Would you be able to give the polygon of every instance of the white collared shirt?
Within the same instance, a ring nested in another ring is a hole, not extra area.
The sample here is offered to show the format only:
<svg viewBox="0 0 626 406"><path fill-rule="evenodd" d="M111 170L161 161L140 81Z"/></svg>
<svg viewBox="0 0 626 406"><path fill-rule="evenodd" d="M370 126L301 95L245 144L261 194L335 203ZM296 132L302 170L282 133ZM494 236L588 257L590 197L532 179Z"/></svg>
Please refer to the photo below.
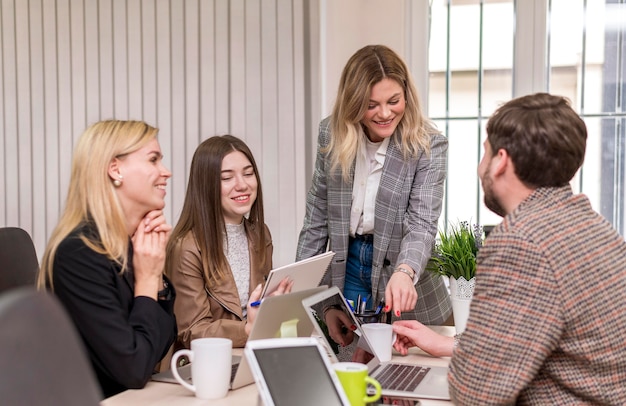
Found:
<svg viewBox="0 0 626 406"><path fill-rule="evenodd" d="M360 147L357 152L353 187L352 194L352 204L350 218L350 235L361 234L373 234L374 230L375 214L375 203L387 149L390 138L385 138L382 142L374 143L364 136L364 142L360 143Z"/></svg>

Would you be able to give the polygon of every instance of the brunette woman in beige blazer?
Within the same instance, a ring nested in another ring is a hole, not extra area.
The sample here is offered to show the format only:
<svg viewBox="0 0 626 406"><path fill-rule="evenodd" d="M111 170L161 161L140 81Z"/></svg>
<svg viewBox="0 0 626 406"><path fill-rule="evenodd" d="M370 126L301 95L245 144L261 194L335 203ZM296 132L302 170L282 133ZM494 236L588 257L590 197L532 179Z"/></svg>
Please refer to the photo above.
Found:
<svg viewBox="0 0 626 406"><path fill-rule="evenodd" d="M338 286L347 298L356 302L358 297L367 299L367 307L374 308L384 299L386 311L392 311L395 318L415 319L427 324L442 324L451 314L450 300L442 278L424 270L434 246L441 211L447 159L447 140L422 113L417 92L405 63L393 50L381 45L370 45L359 50L348 61L341 76L336 103L331 115L320 123L316 163L311 188L308 193L306 213L298 244L297 259L307 258L330 249L336 254L322 283Z"/></svg>
<svg viewBox="0 0 626 406"><path fill-rule="evenodd" d="M250 306L260 298L262 283L272 268L273 245L270 231L264 221L263 198L260 177L254 157L248 146L240 139L231 135L209 137L197 147L192 160L186 195L182 211L167 246L166 274L170 277L177 288L178 296L174 307L178 328L178 338L174 349L189 348L193 339L205 337L222 337L231 339L234 347L243 347L248 339L258 308ZM289 292L291 288L290 281L284 279L275 294Z"/></svg>

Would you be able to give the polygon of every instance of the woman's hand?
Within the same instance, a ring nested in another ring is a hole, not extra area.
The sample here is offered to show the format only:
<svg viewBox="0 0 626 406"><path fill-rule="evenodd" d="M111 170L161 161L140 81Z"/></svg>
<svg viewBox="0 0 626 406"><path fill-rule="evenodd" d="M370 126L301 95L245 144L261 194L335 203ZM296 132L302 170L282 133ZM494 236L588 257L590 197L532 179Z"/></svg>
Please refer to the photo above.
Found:
<svg viewBox="0 0 626 406"><path fill-rule="evenodd" d="M275 296L290 293L293 287L294 282L288 277L286 277L279 283L278 287L268 296Z"/></svg>
<svg viewBox="0 0 626 406"><path fill-rule="evenodd" d="M260 283L250 295L247 306L247 321L245 327L246 334L249 335L251 331L257 314L260 306L251 306L252 303L259 301L262 291L262 286ZM270 296L275 296L290 293L293 286L293 281L288 278L284 278L280 283L277 288Z"/></svg>
<svg viewBox="0 0 626 406"><path fill-rule="evenodd" d="M166 221L161 210L156 210L148 213L141 221L132 237L133 251L133 267L135 282L135 296L146 296L151 297L156 300L158 291L163 288L163 282L162 275L165 263L165 252L166 246L171 230L171 226Z"/></svg>
<svg viewBox="0 0 626 406"><path fill-rule="evenodd" d="M414 309L418 298L417 292L413 283L413 279L408 275L402 272L394 272L386 286L385 293L385 301L386 305L383 311L387 312L393 309L394 316L399 317L403 311L409 311Z"/></svg>
<svg viewBox="0 0 626 406"><path fill-rule="evenodd" d="M397 334L397 338L394 344L394 348L403 355L406 355L411 347L417 347L431 355L437 357L452 356L454 341L453 337L444 336L439 334L417 321L413 320L399 320L393 323L393 331Z"/></svg>
<svg viewBox="0 0 626 406"><path fill-rule="evenodd" d="M145 232L167 232L171 231L172 227L167 223L162 210L153 210L146 215L140 224L145 224L145 229L144 227Z"/></svg>
<svg viewBox="0 0 626 406"><path fill-rule="evenodd" d="M251 293L247 305L247 318L245 326L245 331L248 336L252 329L253 324L255 319L258 312L258 306L251 306L252 303L259 301L262 291L262 284L259 284Z"/></svg>
<svg viewBox="0 0 626 406"><path fill-rule="evenodd" d="M368 351L364 350L363 348L357 347L353 354L351 361L363 364L366 364L374 358L374 355Z"/></svg>
<svg viewBox="0 0 626 406"><path fill-rule="evenodd" d="M357 327L353 324L352 319L341 310L332 307L324 311L324 320L328 328L328 332L333 341L342 346L346 346L352 343L354 336L354 331Z"/></svg>

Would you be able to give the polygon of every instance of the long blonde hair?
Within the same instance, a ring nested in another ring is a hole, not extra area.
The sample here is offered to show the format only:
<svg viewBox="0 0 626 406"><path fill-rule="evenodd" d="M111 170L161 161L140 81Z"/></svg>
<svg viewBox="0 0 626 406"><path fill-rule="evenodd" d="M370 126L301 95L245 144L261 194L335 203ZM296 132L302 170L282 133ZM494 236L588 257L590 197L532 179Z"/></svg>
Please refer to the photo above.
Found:
<svg viewBox="0 0 626 406"><path fill-rule="evenodd" d="M393 79L403 88L406 105L404 115L398 126L400 137L400 145L405 157L416 157L420 151L429 152L431 134L439 132L431 121L422 114L418 94L407 66L393 50L383 45L368 45L357 51L349 60L343 70L340 80L336 101L331 115L330 124L331 134L330 143L324 151L330 154L332 172L340 167L343 180L348 181L356 153L365 135L360 122L366 114L372 87L385 78Z"/></svg>
<svg viewBox="0 0 626 406"><path fill-rule="evenodd" d="M158 130L141 121L126 121L110 120L96 123L87 128L78 141L73 156L70 183L64 210L57 225L53 231L43 255L42 265L37 278L37 288L42 291L48 287L53 290L53 268L56 252L62 241L81 224L91 221L95 224L98 236L96 241L85 235L79 236L91 249L108 257L122 266L122 272L126 270L128 263L129 236L126 227L126 219L108 173L109 164L116 158L122 159L128 154L139 149L155 138Z"/></svg>

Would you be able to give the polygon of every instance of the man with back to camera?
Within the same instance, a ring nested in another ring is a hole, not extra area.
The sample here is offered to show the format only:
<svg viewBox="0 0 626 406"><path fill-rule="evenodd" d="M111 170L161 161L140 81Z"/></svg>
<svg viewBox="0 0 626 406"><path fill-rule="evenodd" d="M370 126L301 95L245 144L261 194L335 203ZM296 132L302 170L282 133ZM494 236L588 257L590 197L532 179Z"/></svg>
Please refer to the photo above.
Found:
<svg viewBox="0 0 626 406"><path fill-rule="evenodd" d="M478 167L486 207L505 218L490 234L477 257L477 281L466 329L459 339L437 337L417 322L401 321L393 324L399 338L395 347L404 354L409 346L417 346L434 355L452 355L448 377L452 401L458 404L577 404L626 405L626 242L602 216L593 210L587 197L581 194L574 195L569 183L584 161L587 133L586 126L564 98L543 93L513 99L500 107L488 121L484 155Z"/></svg>

